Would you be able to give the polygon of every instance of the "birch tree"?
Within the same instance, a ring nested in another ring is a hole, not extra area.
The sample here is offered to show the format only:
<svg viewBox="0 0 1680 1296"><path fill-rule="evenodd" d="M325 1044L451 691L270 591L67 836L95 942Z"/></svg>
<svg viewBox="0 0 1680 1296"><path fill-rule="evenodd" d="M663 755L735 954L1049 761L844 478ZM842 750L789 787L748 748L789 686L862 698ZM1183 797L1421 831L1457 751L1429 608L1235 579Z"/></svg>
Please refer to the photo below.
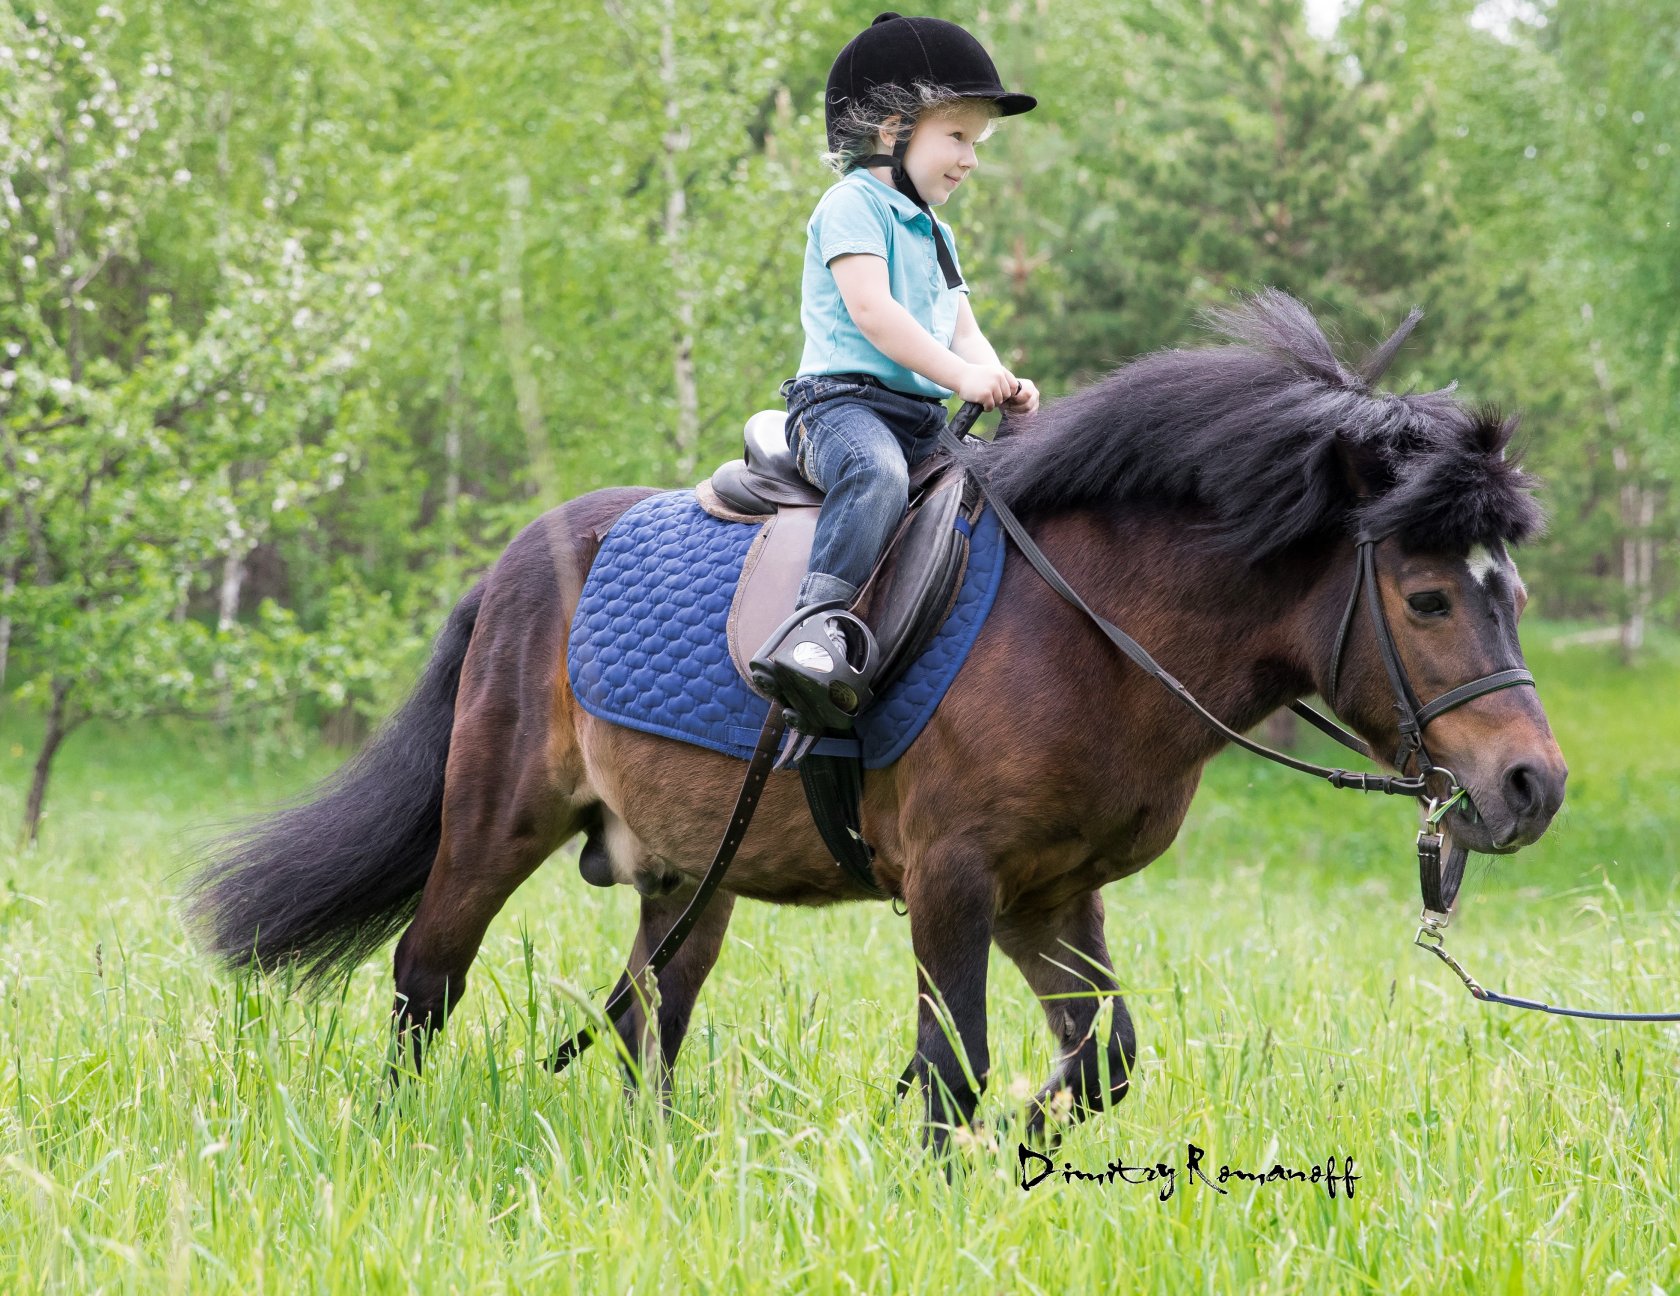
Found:
<svg viewBox="0 0 1680 1296"><path fill-rule="evenodd" d="M46 716L23 822L27 838L37 833L53 762L64 741L87 719L206 713L236 696L263 701L291 692L321 647L277 608L255 624L172 615L199 582L207 586L277 520L341 487L355 464L365 405L353 381L379 285L353 245L316 257L278 221L228 228L216 248L222 300L200 319L181 320L170 294L148 289L144 228L160 202L192 176L181 164L185 130L167 49L153 50L127 78L109 56L121 16L109 8L102 19L77 32L44 15L0 15L0 119L9 125L0 177L6 286L0 301L0 335L9 339L0 378L0 431L10 472L0 484L0 566L6 575L11 670Z"/></svg>

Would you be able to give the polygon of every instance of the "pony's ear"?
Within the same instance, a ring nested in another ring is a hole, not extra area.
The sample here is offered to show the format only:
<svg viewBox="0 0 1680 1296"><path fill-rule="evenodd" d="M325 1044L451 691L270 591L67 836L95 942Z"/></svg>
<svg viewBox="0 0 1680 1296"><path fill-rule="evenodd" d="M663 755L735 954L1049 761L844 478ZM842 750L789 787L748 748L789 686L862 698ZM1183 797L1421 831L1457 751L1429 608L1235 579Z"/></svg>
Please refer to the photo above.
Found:
<svg viewBox="0 0 1680 1296"><path fill-rule="evenodd" d="M1344 431L1339 431L1333 440L1334 453L1344 481L1355 498L1362 501L1386 491L1394 483L1394 473L1387 457L1373 440L1354 438Z"/></svg>

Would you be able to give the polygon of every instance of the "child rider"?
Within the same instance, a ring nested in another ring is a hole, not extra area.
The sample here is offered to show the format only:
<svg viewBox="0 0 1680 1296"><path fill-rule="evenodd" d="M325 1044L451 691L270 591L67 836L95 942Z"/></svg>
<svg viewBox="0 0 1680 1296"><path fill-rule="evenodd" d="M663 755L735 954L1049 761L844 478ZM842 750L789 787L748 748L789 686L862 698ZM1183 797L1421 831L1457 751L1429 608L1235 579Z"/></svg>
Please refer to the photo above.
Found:
<svg viewBox="0 0 1680 1296"><path fill-rule="evenodd" d="M977 167L976 144L990 132L993 117L1025 113L1037 105L1034 97L1005 90L984 47L960 26L942 20L885 13L843 48L830 71L826 99L827 161L842 177L820 199L809 222L802 286L803 355L797 377L784 384L789 442L801 474L825 493L795 615L773 635L752 662L755 681L790 709L792 723L809 734L846 727L869 699L875 646L867 628L848 610L907 507L909 470L935 450L948 396L1022 414L1037 409L1038 391L1005 367L975 321L947 226L932 215Z"/></svg>

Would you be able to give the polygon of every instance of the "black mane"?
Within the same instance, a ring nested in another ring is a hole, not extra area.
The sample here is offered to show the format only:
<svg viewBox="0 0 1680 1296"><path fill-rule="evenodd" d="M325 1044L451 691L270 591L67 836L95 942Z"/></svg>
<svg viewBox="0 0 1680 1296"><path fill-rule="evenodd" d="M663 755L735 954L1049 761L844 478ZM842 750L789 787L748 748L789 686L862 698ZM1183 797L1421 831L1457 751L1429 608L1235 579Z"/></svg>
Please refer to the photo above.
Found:
<svg viewBox="0 0 1680 1296"><path fill-rule="evenodd" d="M1047 406L996 443L987 456L990 480L1017 510L1030 515L1127 500L1203 506L1214 513L1219 541L1257 561L1300 541L1325 539L1365 527L1414 551L1465 552L1474 544L1519 543L1540 531L1542 515L1530 492L1536 483L1504 454L1517 422L1491 407L1470 409L1452 397L1453 388L1403 396L1372 389L1422 314L1416 310L1356 371L1340 362L1316 320L1301 301L1269 288L1234 309L1210 312L1212 325L1236 345L1161 351L1128 363L1098 382ZM1368 493L1355 493L1350 468Z"/></svg>

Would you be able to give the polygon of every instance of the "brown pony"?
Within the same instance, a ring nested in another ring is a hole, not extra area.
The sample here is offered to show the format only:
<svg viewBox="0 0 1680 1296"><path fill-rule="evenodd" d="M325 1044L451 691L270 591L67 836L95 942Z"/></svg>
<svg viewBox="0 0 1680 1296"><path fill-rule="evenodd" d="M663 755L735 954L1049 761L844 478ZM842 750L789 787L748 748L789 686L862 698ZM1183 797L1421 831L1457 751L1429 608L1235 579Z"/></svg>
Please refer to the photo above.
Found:
<svg viewBox="0 0 1680 1296"><path fill-rule="evenodd" d="M1010 428L983 456L989 478L1075 589L1138 639L1217 716L1240 731L1315 690L1379 753L1396 750L1394 701L1366 618L1354 622L1337 675L1330 659L1355 574L1353 531L1386 536L1376 551L1382 600L1406 670L1424 702L1476 677L1523 664L1515 626L1527 594L1506 551L1540 525L1527 478L1504 456L1513 423L1440 392L1395 396L1371 389L1415 321L1415 313L1356 373L1338 361L1313 317L1294 299L1271 291L1215 319L1233 345L1150 354ZM267 817L224 845L198 881L195 909L219 955L234 967L296 960L310 979L348 972L398 930L395 1020L415 1049L458 1001L488 925L514 890L564 842L585 833L585 870L641 892L641 921L627 964L637 968L679 915L716 846L744 766L721 754L605 723L584 713L568 690L567 631L600 537L647 490L611 489L566 502L526 528L451 614L421 682L395 718L310 801ZM988 1071L986 984L989 943L998 942L1043 1002L1059 1058L1029 1114L1029 1132L1041 1134L1049 1097L1068 1089L1081 1116L1125 1094L1136 1043L1105 943L1102 886L1141 870L1173 842L1207 761L1223 744L1050 590L1012 549L995 608L943 703L901 761L865 777L862 818L881 886L907 908L919 974L915 1071L923 1085L930 1138L971 1119ZM665 1084L738 897L811 906L865 897L822 847L794 774L774 775L723 889L649 993L615 1023L628 1051ZM1429 749L1470 791L1448 820L1456 840L1479 852L1508 853L1540 837L1562 801L1566 770L1535 692L1517 687L1480 697L1429 726ZM1106 1039L1095 1028L1103 1000L1115 1003Z"/></svg>

